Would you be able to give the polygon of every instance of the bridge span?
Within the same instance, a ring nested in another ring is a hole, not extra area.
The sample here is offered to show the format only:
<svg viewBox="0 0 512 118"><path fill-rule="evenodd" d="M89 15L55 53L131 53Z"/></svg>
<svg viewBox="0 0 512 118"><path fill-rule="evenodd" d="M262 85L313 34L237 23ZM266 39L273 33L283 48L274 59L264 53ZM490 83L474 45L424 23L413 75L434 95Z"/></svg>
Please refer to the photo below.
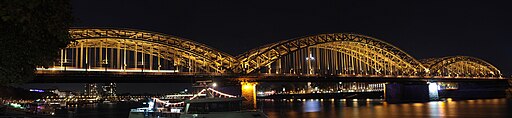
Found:
<svg viewBox="0 0 512 118"><path fill-rule="evenodd" d="M113 83L111 82L120 83L193 83L197 81L214 80L220 82L230 82L228 81L237 82L468 82L491 81L498 81L506 83L508 79L502 78L498 78L458 77L421 76L360 76L356 75L350 76L333 76L295 75L276 75L268 74L254 75L232 74L206 73L168 73L146 72L105 72L99 71L85 72L79 71L75 72L57 71L53 71L49 72L45 71L38 71L37 78L32 81L34 83Z"/></svg>
<svg viewBox="0 0 512 118"><path fill-rule="evenodd" d="M129 79L160 78L164 79L177 78L261 78L256 80L265 80L265 78L281 78L286 79L299 78L385 78L408 79L434 79L438 80L445 79L453 80L460 79L504 79L499 69L488 62L474 57L464 56L451 56L418 60L402 50L382 40L360 34L342 33L321 34L301 37L272 43L250 50L237 56L233 56L203 44L186 39L166 34L140 30L115 28L73 28L69 31L72 38L71 44L60 52L61 57L55 61L51 67L37 67L35 82L43 82L49 78L81 78L86 79L95 77L109 79L122 78Z"/></svg>
<svg viewBox="0 0 512 118"><path fill-rule="evenodd" d="M395 46L379 39L359 34L347 33L333 33L312 35L280 41L255 48L237 56L233 56L203 44L187 39L161 33L141 30L117 28L72 28L69 32L72 38L71 43L64 49L60 50L60 58L56 60L52 66L42 67L37 67L35 79L31 82L45 83L66 82L88 83L103 82L146 82L153 83L158 82L185 83L203 80L228 81L239 83L254 92L255 83L260 82L374 82L405 83L409 82L422 83L420 88L424 88L425 82L492 82L507 83L508 79L504 78L500 71L490 63L476 57L464 56L448 56L439 58L417 59Z"/></svg>

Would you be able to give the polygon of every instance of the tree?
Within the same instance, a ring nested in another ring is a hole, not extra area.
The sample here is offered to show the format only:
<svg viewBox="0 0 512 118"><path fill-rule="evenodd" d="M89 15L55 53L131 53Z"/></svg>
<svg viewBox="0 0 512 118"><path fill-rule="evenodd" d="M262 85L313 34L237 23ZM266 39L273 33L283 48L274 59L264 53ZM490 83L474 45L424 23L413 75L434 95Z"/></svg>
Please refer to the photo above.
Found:
<svg viewBox="0 0 512 118"><path fill-rule="evenodd" d="M33 78L36 66L47 66L52 64L58 56L60 49L65 48L70 42L70 37L68 31L69 27L72 25L73 19L71 13L71 6L69 0L0 0L0 84L24 82Z"/></svg>

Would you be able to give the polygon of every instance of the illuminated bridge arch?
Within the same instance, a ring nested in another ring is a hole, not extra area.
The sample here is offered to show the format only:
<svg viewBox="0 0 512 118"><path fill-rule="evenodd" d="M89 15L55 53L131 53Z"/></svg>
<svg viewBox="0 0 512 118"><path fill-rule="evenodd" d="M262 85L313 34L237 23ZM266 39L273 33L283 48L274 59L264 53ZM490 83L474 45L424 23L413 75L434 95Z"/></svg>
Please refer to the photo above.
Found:
<svg viewBox="0 0 512 118"><path fill-rule="evenodd" d="M485 61L474 57L464 56L450 56L446 57L438 58L433 58L421 60L424 66L426 66L430 71L432 76L455 77L467 78L470 77L479 77L477 78L486 77L501 77L501 72L496 67Z"/></svg>
<svg viewBox="0 0 512 118"><path fill-rule="evenodd" d="M422 75L428 71L421 63L411 56L398 48L388 43L371 37L362 35L345 33L334 33L332 34L323 34L303 37L269 44L249 51L236 57L241 63L236 67L241 71L247 73L253 73L257 72L261 73L280 74L305 75L310 75L341 76L345 75L366 76L415 76Z"/></svg>
<svg viewBox="0 0 512 118"><path fill-rule="evenodd" d="M112 70L137 70L145 71L175 70L172 72L206 72L219 73L232 72L232 68L238 60L227 54L216 50L203 44L182 38L153 32L139 30L127 29L93 28L73 28L69 31L74 41L65 49L61 51L61 58L56 65L64 65L71 69L89 69L106 67Z"/></svg>

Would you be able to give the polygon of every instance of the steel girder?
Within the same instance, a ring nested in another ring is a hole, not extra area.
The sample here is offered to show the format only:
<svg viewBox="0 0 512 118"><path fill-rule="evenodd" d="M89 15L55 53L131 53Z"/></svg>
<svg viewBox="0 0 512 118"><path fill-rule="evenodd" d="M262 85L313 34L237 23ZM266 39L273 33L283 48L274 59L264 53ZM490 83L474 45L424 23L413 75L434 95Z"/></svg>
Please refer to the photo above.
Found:
<svg viewBox="0 0 512 118"><path fill-rule="evenodd" d="M334 50L346 54L350 54L350 52L357 54L358 59L366 64L370 67L374 69L377 73L373 73L373 75L417 75L422 73L417 73L416 69L410 63L406 62L400 57L385 49L372 45L365 44L358 42L346 41L341 42L336 42L324 44L320 44L312 47L319 47Z"/></svg>
<svg viewBox="0 0 512 118"><path fill-rule="evenodd" d="M169 59L170 55L177 55L181 57L193 60L201 65L207 65L222 73L226 71L233 71L232 68L236 65L238 61L232 56L212 48L206 45L202 44L186 39L168 35L153 32L138 30L129 29L109 28L73 28L69 31L72 38L76 41L86 41L100 42L104 42L108 44L113 48L117 43L121 43L128 46L130 50L134 50L133 47L135 45L140 48L139 51L148 52L145 54L150 54L149 48L158 49L162 55L167 56L163 58ZM73 47L73 44L69 45ZM94 46L93 44L88 46Z"/></svg>
<svg viewBox="0 0 512 118"><path fill-rule="evenodd" d="M489 63L477 58L464 56L456 56L421 60L421 62L411 56L398 48L390 44L372 37L356 34L343 33L323 34L309 36L277 42L259 47L246 52L236 57L230 55L214 49L206 45L182 38L153 32L129 29L111 28L71 28L70 33L74 41L68 48L77 48L82 44L88 47L98 48L100 45L105 48L125 48L128 50L140 52L176 62L186 66L189 62L184 59L191 60L204 66L200 68L209 68L221 73L227 72L240 73L251 73L274 62L280 58L299 50L307 48L319 48L328 49L340 52L361 60L367 60L363 63L370 65L371 68L380 72L385 72L384 67L392 66L401 71L402 75L445 76L462 75L474 77L481 76L487 76L500 77L501 73L498 69ZM387 70L392 73L398 70ZM171 60L177 58L179 60Z"/></svg>
<svg viewBox="0 0 512 118"><path fill-rule="evenodd" d="M438 58L433 58L421 60L421 61L424 65L425 66L430 69L431 75L436 76L450 76L473 77L501 77L501 72L496 67L485 61L478 58L466 56L450 56L446 57Z"/></svg>
<svg viewBox="0 0 512 118"><path fill-rule="evenodd" d="M235 68L242 72L250 73L268 64L273 62L282 56L292 53L295 51L313 46L320 45L320 44L324 45L335 44L332 42L356 42L373 46L374 47L378 47L381 49L387 51L386 56L393 57L391 60L397 63L402 63L412 70L414 70L414 73L423 73L428 70L421 63L411 56L398 48L390 44L372 37L362 35L345 33L335 33L331 34L323 34L304 37L293 39L288 40L266 45L265 47L261 47L250 51L235 57L240 61L240 65Z"/></svg>

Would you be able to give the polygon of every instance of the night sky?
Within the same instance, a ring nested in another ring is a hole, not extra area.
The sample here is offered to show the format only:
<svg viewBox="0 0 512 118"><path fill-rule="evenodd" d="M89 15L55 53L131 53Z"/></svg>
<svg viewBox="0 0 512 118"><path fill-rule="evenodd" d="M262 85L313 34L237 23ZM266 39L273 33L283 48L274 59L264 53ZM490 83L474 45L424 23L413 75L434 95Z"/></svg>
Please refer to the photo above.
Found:
<svg viewBox="0 0 512 118"><path fill-rule="evenodd" d="M72 0L73 14L77 20L75 27L114 27L140 29L163 33L193 40L210 46L235 56L256 47L270 43L302 36L323 33L347 32L372 36L390 43L400 48L417 59L455 55L463 55L477 57L492 63L507 77L511 75L512 46L509 36L512 32L512 18L510 14L512 10L508 3L488 0L484 1L385 1L347 0L319 1L315 0L303 1L282 1L276 0L268 1L260 0L251 2L240 0L231 1L225 0L183 1L167 0Z"/></svg>

